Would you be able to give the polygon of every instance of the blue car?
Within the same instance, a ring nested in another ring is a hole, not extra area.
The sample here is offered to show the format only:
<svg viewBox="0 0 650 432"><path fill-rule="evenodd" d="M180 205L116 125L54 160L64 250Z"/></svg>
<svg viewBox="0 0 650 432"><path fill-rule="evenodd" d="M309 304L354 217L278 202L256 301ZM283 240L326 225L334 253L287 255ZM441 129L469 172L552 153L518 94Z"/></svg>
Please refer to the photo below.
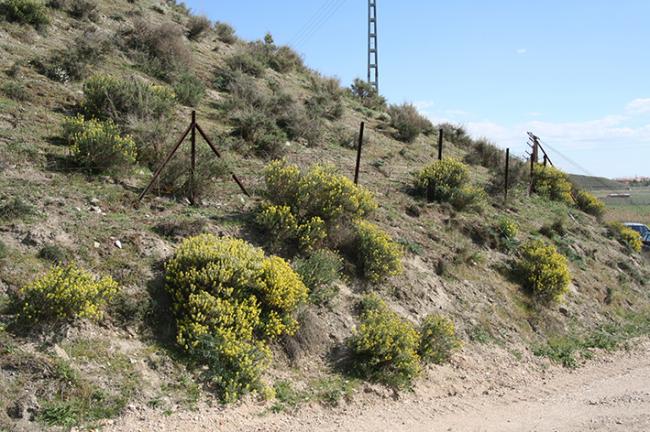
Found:
<svg viewBox="0 0 650 432"><path fill-rule="evenodd" d="M624 223L624 225L630 228L639 233L645 246L650 248L650 228L644 224L638 223Z"/></svg>

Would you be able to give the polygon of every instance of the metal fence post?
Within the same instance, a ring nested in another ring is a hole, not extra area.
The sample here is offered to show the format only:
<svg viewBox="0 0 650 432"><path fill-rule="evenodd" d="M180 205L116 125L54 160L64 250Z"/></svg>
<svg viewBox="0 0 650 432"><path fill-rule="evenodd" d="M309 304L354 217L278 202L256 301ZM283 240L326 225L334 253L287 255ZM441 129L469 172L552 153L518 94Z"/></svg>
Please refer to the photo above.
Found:
<svg viewBox="0 0 650 432"><path fill-rule="evenodd" d="M359 141L357 151L356 166L355 168L354 183L358 185L361 156L363 141L364 134L365 122L361 122L360 127L359 137Z"/></svg>
<svg viewBox="0 0 650 432"><path fill-rule="evenodd" d="M508 196L509 182L509 168L510 150L508 147L506 150L505 171L505 186L504 201L507 201Z"/></svg>
<svg viewBox="0 0 650 432"><path fill-rule="evenodd" d="M442 128L440 128L439 131L438 150L438 160L442 160L443 144L443 136L444 132Z"/></svg>

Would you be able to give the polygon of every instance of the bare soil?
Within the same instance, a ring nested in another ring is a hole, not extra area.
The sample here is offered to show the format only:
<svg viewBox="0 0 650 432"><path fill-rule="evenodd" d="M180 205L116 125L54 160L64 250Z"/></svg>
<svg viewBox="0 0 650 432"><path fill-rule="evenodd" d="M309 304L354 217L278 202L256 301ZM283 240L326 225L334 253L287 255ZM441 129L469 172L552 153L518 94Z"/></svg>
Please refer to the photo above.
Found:
<svg viewBox="0 0 650 432"><path fill-rule="evenodd" d="M484 383L499 380L484 369L485 376L456 376L453 372L437 383L428 382L407 395L380 398L366 387L352 403L334 410L325 409L319 406L309 406L292 413L272 414L252 402L227 409L203 407L195 412L187 412L166 416L158 412L134 410L125 417L106 426L105 431L201 431L205 430L240 431L396 431L461 431L465 432L514 431L624 431L629 432L650 430L650 340L636 340L630 350L613 353L602 353L578 370L570 370L549 366L528 374L502 363L503 381L511 383L497 389ZM448 389L448 395L439 394L443 387L458 388L458 392ZM463 389L456 381L464 381L468 383Z"/></svg>

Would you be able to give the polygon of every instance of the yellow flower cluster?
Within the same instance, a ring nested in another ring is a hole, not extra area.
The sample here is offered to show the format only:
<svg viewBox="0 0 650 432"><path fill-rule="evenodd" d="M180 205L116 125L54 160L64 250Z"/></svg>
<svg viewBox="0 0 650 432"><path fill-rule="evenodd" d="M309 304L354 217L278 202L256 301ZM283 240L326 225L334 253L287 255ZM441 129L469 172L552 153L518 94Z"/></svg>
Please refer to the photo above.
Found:
<svg viewBox="0 0 650 432"><path fill-rule="evenodd" d="M643 244L641 235L636 231L626 226L619 222L609 223L609 230L620 243L626 246L631 250L635 252L639 252L643 249Z"/></svg>
<svg viewBox="0 0 650 432"><path fill-rule="evenodd" d="M401 263L402 255L402 251L399 245L391 239L389 235L372 223L365 221L359 221L356 223L357 241L357 252L360 268L365 277L372 282L378 282L388 276L393 276L401 273L403 269Z"/></svg>
<svg viewBox="0 0 650 432"><path fill-rule="evenodd" d="M605 211L605 206L604 202L600 200L590 193L589 192L580 190L574 193L574 197L578 208L586 213L597 217L598 218L602 217Z"/></svg>
<svg viewBox="0 0 650 432"><path fill-rule="evenodd" d="M418 354L419 336L413 325L403 320L395 313L388 308L384 302L375 295L369 295L373 298L365 299L371 306L365 308L361 317L361 322L357 330L347 342L354 355L356 368L366 378L399 388L409 386L420 371L420 358Z"/></svg>
<svg viewBox="0 0 650 432"><path fill-rule="evenodd" d="M457 338L454 324L450 319L438 314L429 314L423 321L420 327L420 333L419 354L423 361L441 364L449 360L453 351L461 347L461 341Z"/></svg>
<svg viewBox="0 0 650 432"><path fill-rule="evenodd" d="M543 301L560 301L568 289L571 278L566 257L557 252L555 246L546 244L540 240L534 240L529 242L522 247L521 256L519 263L519 268L526 287L539 299Z"/></svg>
<svg viewBox="0 0 650 432"><path fill-rule="evenodd" d="M20 289L20 295L22 299L22 305L20 313L21 318L29 321L50 320L69 320L77 318L98 319L102 317L102 309L107 302L111 300L118 291L118 284L112 278L108 277L97 279L91 274L73 264L66 266L54 266L43 276L37 279L30 284Z"/></svg>
<svg viewBox="0 0 650 432"><path fill-rule="evenodd" d="M214 372L214 380L222 392L223 400L233 401L254 387L270 356L268 342L282 335L295 333L298 325L292 315L296 308L307 299L308 289L286 261L278 257L266 257L263 251L239 239L217 237L208 233L187 239L181 244L175 255L166 265L166 287L172 296L178 320L177 342L191 353L204 348L206 336L210 341L209 353L200 355L211 358L210 365L220 368Z"/></svg>
<svg viewBox="0 0 650 432"><path fill-rule="evenodd" d="M455 159L447 158L449 159L438 160L427 166L416 174L415 183L415 187L421 194L426 195L428 199L435 201L446 201L450 200L454 192L469 182L469 171L467 166L461 162Z"/></svg>
<svg viewBox="0 0 650 432"><path fill-rule="evenodd" d="M572 186L568 177L565 173L554 167L537 164L534 167L534 192L550 200L559 201L569 204L573 204L573 199L571 194Z"/></svg>
<svg viewBox="0 0 650 432"><path fill-rule="evenodd" d="M296 217L292 212L290 206L280 205L274 205L268 202L264 202L256 216L256 222L267 231L269 235L276 243L297 240L301 249L306 251L310 251L319 248L327 237L327 232L325 224L322 218L315 216L308 219L302 223L298 223Z"/></svg>
<svg viewBox="0 0 650 432"><path fill-rule="evenodd" d="M81 114L67 119L63 122L63 135L71 146L71 152L79 164L88 168L101 170L120 165L131 164L136 161L137 151L135 142L129 135L121 136L118 127L111 121L86 120Z"/></svg>
<svg viewBox="0 0 650 432"><path fill-rule="evenodd" d="M500 236L505 239L510 240L515 239L519 231L519 227L517 223L512 219L507 217L502 217L499 221L497 228Z"/></svg>

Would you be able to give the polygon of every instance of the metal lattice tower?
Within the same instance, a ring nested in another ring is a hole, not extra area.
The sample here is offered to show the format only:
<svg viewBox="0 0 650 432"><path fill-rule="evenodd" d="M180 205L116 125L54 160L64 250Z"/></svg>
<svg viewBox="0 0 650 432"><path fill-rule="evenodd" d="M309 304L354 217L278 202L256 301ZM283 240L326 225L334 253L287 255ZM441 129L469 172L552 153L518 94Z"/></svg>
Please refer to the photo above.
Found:
<svg viewBox="0 0 650 432"><path fill-rule="evenodd" d="M377 27L377 0L369 0L368 5L368 83L372 85L378 92L379 81L378 60Z"/></svg>

